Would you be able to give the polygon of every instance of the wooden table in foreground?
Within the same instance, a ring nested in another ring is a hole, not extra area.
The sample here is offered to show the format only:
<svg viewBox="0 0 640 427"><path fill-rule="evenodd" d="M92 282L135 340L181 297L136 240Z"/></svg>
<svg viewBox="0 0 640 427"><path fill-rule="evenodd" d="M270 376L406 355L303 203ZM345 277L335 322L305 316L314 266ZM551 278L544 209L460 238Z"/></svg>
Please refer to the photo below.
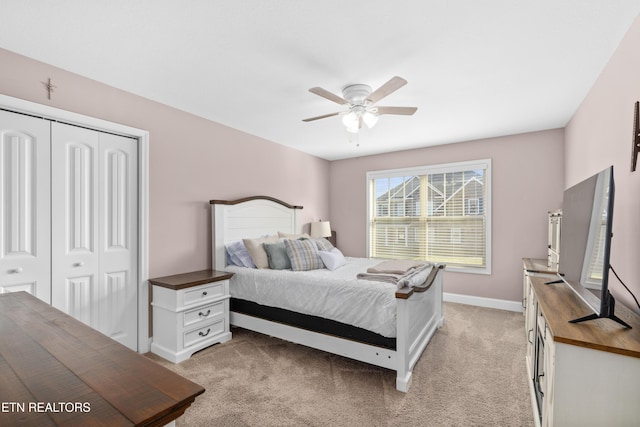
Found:
<svg viewBox="0 0 640 427"><path fill-rule="evenodd" d="M205 389L133 351L25 292L0 294L0 426L165 426L181 415Z"/></svg>

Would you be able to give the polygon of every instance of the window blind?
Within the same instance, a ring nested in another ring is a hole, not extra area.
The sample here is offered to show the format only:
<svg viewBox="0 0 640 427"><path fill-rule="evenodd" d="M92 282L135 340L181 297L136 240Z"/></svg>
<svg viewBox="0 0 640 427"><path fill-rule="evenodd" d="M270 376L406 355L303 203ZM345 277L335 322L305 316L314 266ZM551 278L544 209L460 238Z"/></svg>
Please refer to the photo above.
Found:
<svg viewBox="0 0 640 427"><path fill-rule="evenodd" d="M488 272L490 256L489 246L490 182L490 160L460 163L397 170L369 172L367 176L369 187L369 257L412 259L446 263L448 267Z"/></svg>

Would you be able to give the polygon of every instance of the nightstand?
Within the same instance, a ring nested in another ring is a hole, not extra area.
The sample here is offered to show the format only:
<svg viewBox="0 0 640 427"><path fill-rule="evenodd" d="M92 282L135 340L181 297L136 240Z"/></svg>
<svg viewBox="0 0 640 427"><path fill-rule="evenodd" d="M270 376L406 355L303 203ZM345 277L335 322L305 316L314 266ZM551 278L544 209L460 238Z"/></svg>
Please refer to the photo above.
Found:
<svg viewBox="0 0 640 427"><path fill-rule="evenodd" d="M151 345L152 352L174 363L178 363L191 357L193 353L213 344L226 342L231 339L229 320L229 280L234 274L213 270L203 270L157 278L149 280L153 291L152 301L153 313L153 341Z"/></svg>

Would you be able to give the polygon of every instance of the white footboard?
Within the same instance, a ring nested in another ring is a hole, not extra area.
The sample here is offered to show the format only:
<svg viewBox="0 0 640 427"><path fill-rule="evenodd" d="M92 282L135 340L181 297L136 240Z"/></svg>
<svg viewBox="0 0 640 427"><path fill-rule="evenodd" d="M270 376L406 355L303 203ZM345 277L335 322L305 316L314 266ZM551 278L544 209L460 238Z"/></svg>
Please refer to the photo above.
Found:
<svg viewBox="0 0 640 427"><path fill-rule="evenodd" d="M443 266L438 266L436 274L430 287L425 292L407 291L405 298L402 293L398 291L397 308L397 354L398 364L396 368L397 373L396 384L397 389L404 392L408 391L412 377L413 368L433 335L443 323L442 297L443 293L442 286Z"/></svg>

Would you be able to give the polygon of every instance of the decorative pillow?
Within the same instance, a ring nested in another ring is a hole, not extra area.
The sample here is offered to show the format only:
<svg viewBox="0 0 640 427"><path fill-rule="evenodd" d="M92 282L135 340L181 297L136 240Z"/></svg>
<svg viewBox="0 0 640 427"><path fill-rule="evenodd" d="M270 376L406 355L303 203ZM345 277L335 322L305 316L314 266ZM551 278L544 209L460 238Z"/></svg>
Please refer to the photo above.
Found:
<svg viewBox="0 0 640 427"><path fill-rule="evenodd" d="M334 247L330 241L325 238L316 238L312 239L316 244L319 251L324 251L328 252L332 250Z"/></svg>
<svg viewBox="0 0 640 427"><path fill-rule="evenodd" d="M242 241L236 241L225 244L225 248L227 253L227 264L234 265L252 268L256 268L256 267L247 249Z"/></svg>
<svg viewBox="0 0 640 427"><path fill-rule="evenodd" d="M289 258L287 254L285 245L284 241L279 241L275 243L263 243L263 246L267 255L269 266L272 269L280 270L287 269L291 269L291 264Z"/></svg>
<svg viewBox="0 0 640 427"><path fill-rule="evenodd" d="M332 270L332 271L346 264L346 260L344 256L340 250L334 247L331 251L318 251L319 255L327 269Z"/></svg>
<svg viewBox="0 0 640 427"><path fill-rule="evenodd" d="M263 247L263 243L273 243L278 240L278 236L269 236L267 237L258 238L252 239L243 239L243 242L248 251L253 262L257 268L269 268L269 264L268 259L266 252Z"/></svg>
<svg viewBox="0 0 640 427"><path fill-rule="evenodd" d="M310 235L306 233L296 234L286 233L278 231L278 236L281 238L290 239L294 239L306 238L306 239L310 238Z"/></svg>
<svg viewBox="0 0 640 427"><path fill-rule="evenodd" d="M303 271L324 268L324 265L319 255L315 242L309 239L297 240L286 239L284 242L287 254L290 261L292 270L297 271Z"/></svg>

